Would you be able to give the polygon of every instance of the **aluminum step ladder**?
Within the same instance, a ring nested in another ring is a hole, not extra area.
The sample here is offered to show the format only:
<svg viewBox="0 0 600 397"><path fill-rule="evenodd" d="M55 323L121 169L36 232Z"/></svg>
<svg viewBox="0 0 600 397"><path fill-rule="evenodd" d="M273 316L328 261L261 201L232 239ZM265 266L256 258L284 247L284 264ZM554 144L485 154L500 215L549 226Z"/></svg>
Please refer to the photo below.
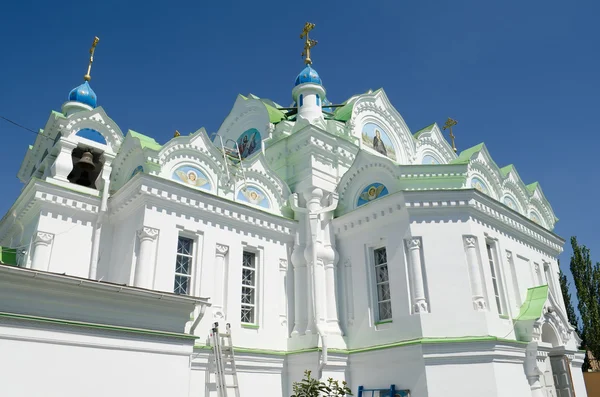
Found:
<svg viewBox="0 0 600 397"><path fill-rule="evenodd" d="M243 178L244 190L245 191L247 187L247 181L244 167L243 162L242 153L240 152L238 143L232 139L228 139L224 142L222 137L218 135L220 142L221 146L221 150L224 160L225 169L228 181L229 182L233 179L239 178L239 174L241 171L241 177ZM225 145L230 143L232 143L233 149Z"/></svg>
<svg viewBox="0 0 600 397"><path fill-rule="evenodd" d="M217 395L217 397L229 397L228 390L233 389L235 394L232 396L240 397L239 387L233 346L231 336L230 323L226 324L226 333L219 333L218 323L214 323L210 336L210 342L212 347L212 351L209 355L209 363L206 373L206 397L209 397L210 374L214 372Z"/></svg>

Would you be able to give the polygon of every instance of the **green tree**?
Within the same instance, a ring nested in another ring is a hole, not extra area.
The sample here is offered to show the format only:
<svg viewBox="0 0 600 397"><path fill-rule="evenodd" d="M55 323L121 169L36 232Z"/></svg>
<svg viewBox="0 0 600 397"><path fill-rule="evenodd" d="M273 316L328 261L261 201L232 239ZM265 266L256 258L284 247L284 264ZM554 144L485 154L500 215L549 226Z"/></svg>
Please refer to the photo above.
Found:
<svg viewBox="0 0 600 397"><path fill-rule="evenodd" d="M571 293L569 291L570 284L567 279L567 276L560 269L560 264L559 269L560 273L559 275L560 285L566 309L567 316L570 324L575 328L578 334L582 334L579 325L579 321L572 303L571 297Z"/></svg>
<svg viewBox="0 0 600 397"><path fill-rule="evenodd" d="M347 383L343 381L341 387L338 381L331 378L328 379L326 383L311 377L311 371L307 370L304 372L305 377L299 382L294 382L293 389L294 394L290 397L335 397L352 396L351 390L347 387Z"/></svg>
<svg viewBox="0 0 600 397"><path fill-rule="evenodd" d="M578 307L581 318L581 334L583 342L582 347L591 352L596 358L600 357L600 263L592 264L589 249L584 245L579 245L577 241L576 237L572 237L571 242L573 253L570 264L570 269L573 276L578 298ZM582 368L586 372L589 365L586 356L586 361Z"/></svg>

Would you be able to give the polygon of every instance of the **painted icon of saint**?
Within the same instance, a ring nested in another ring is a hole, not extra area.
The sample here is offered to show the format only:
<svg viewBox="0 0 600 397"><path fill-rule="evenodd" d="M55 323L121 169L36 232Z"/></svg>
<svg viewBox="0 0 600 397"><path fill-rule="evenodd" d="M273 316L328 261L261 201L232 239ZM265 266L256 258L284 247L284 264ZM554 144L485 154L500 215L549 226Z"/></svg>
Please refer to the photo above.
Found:
<svg viewBox="0 0 600 397"><path fill-rule="evenodd" d="M257 205L259 205L261 201L266 197L254 190L246 189L242 189L242 193L247 200L251 203Z"/></svg>
<svg viewBox="0 0 600 397"><path fill-rule="evenodd" d="M379 130L375 128L375 135L373 139L373 148L378 152L386 156L387 156L387 151L383 142L381 138L381 134Z"/></svg>
<svg viewBox="0 0 600 397"><path fill-rule="evenodd" d="M373 185L369 187L369 189L365 192L363 192L360 196L361 199L366 201L370 201L375 199L378 198L381 193L385 187L384 185L380 185L376 187L377 186Z"/></svg>
<svg viewBox="0 0 600 397"><path fill-rule="evenodd" d="M183 171L177 169L176 173L179 178L184 182L188 184L196 187L200 187L204 185L209 181L203 177L199 177L197 173L193 170L189 170L187 173Z"/></svg>

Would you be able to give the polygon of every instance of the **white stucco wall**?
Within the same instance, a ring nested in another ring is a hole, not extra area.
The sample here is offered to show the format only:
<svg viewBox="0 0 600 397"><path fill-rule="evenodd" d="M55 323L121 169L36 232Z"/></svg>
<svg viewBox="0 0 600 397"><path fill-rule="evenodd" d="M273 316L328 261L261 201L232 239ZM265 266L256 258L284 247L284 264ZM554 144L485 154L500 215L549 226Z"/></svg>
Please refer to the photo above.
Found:
<svg viewBox="0 0 600 397"><path fill-rule="evenodd" d="M8 396L21 397L41 396L52 397L76 397L80 396L101 397L112 395L188 397L189 377L189 355L191 351L191 342L172 341L143 338L99 332L76 331L58 328L50 330L0 323L0 372L2 376L2 393Z"/></svg>

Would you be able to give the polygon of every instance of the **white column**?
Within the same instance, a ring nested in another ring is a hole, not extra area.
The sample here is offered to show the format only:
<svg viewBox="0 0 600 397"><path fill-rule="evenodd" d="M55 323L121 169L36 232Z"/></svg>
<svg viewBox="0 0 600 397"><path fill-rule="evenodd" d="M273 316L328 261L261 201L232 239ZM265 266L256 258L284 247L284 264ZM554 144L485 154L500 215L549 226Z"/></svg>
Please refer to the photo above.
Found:
<svg viewBox="0 0 600 397"><path fill-rule="evenodd" d="M428 313L428 305L425 294L424 279L423 279L421 255L421 239L417 237L406 240L409 253L409 258L411 289L412 293L413 311L415 313Z"/></svg>
<svg viewBox="0 0 600 397"><path fill-rule="evenodd" d="M139 245L139 254L137 258L134 280L134 285L141 288L152 289L153 287L153 279L155 268L154 264L155 260L155 244L159 231L156 229L148 227L144 227L138 231Z"/></svg>
<svg viewBox="0 0 600 397"><path fill-rule="evenodd" d="M50 257L53 239L54 235L50 233L42 232L38 231L34 234L33 245L33 256L31 266L31 268L35 270L48 271Z"/></svg>
<svg viewBox="0 0 600 397"><path fill-rule="evenodd" d="M226 268L225 258L229 250L229 247L221 244L216 244L215 260L214 277L215 275L214 284L214 290L212 309L214 319L225 319L226 316L224 308L225 302L225 296Z"/></svg>
<svg viewBox="0 0 600 397"><path fill-rule="evenodd" d="M280 294L280 313L279 315L280 319L280 323L283 327L287 325L287 308L288 304L287 293L287 279L286 279L288 267L288 263L286 259L279 259L279 273L280 279L279 284L281 289Z"/></svg>
<svg viewBox="0 0 600 397"><path fill-rule="evenodd" d="M473 303L475 310L482 311L488 309L484 298L480 264L477 253L477 238L474 236L464 236L465 242L467 259L469 271Z"/></svg>
<svg viewBox="0 0 600 397"><path fill-rule="evenodd" d="M67 178L73 168L72 152L76 145L75 143L67 141L61 138L58 143L59 151L54 162L50 168L50 175L54 178L61 181L68 182Z"/></svg>

